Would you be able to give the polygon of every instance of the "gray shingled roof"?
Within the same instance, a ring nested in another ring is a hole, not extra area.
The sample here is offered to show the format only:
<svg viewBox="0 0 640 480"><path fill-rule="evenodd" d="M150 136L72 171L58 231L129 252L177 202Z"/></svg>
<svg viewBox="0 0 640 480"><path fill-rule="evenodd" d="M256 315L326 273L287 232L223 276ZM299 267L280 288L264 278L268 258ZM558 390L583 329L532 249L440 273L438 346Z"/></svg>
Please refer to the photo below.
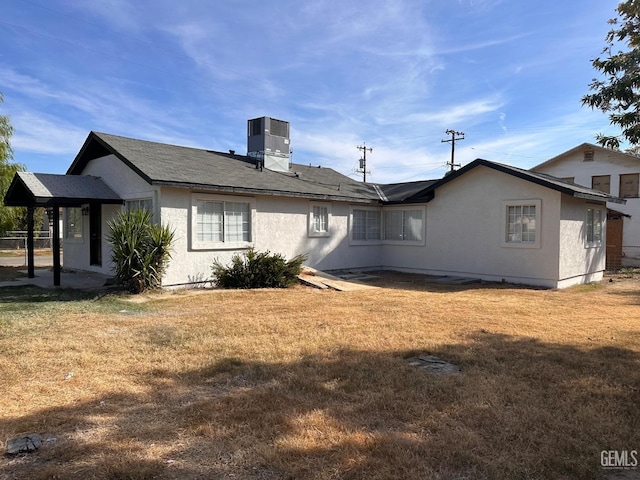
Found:
<svg viewBox="0 0 640 480"><path fill-rule="evenodd" d="M289 173L255 169L254 159L246 156L134 139L102 133L91 132L86 142L67 173L79 175L90 160L109 154L114 154L152 185L166 185L193 189L304 197L369 203L381 201L375 187L356 181L331 169L293 164Z"/></svg>
<svg viewBox="0 0 640 480"><path fill-rule="evenodd" d="M378 184L377 186L383 194L385 202L393 203L406 201L405 200L412 197L438 181L439 180L425 180L421 181L407 182L402 183L386 184Z"/></svg>
<svg viewBox="0 0 640 480"><path fill-rule="evenodd" d="M293 164L290 172L279 172L256 169L254 160L247 156L140 140L102 133L91 132L67 173L74 176L80 175L89 161L111 154L116 156L152 185L165 185L204 191L230 192L311 198L366 203L417 203L428 202L434 197L436 189L479 165L485 166L541 185L575 197L619 203L624 203L624 200L544 174L484 160L478 159L442 179L392 184L367 184L354 180L331 169Z"/></svg>
<svg viewBox="0 0 640 480"><path fill-rule="evenodd" d="M22 172L17 172L8 190L4 200L7 206L48 206L53 205L62 206L79 205L91 202L121 204L123 200L99 178L92 176L79 176Z"/></svg>

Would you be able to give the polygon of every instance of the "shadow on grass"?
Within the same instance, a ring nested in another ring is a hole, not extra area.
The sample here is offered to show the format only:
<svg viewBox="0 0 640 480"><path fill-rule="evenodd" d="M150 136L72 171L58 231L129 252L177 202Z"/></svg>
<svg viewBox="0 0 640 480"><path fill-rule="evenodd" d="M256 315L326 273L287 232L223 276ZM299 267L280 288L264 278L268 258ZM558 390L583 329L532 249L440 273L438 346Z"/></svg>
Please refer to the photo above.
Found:
<svg viewBox="0 0 640 480"><path fill-rule="evenodd" d="M225 358L192 370L172 371L142 366L136 381L139 393L114 392L91 401L47 409L18 418L0 418L0 433L6 437L35 432L54 439L30 457L3 460L0 474L12 478L88 478L169 479L186 478L315 479L334 478L365 479L408 478L460 479L601 478L600 450L632 450L640 446L640 369L638 352L613 347L585 349L486 332L474 332L464 343L445 345L432 353L462 366L461 375L438 376L414 369L404 361L416 351L377 352L345 350L305 356L293 363L268 363L245 358Z"/></svg>
<svg viewBox="0 0 640 480"><path fill-rule="evenodd" d="M24 269L24 267L19 267L1 266L0 264L0 281L10 281L25 277L28 275L19 271Z"/></svg>
<svg viewBox="0 0 640 480"><path fill-rule="evenodd" d="M421 274L390 271L375 271L367 273L377 277L378 278L365 282L366 284L391 289L417 291L422 291L432 293L445 293L476 290L518 289L533 290L548 290L548 288L525 285L506 283L483 281L461 285L453 283L441 283L437 280L441 277Z"/></svg>
<svg viewBox="0 0 640 480"><path fill-rule="evenodd" d="M59 288L51 289L43 288L31 285L25 286L12 286L0 288L0 303L31 303L54 302L68 302L88 300L103 297L105 293L99 293L77 289L67 288Z"/></svg>

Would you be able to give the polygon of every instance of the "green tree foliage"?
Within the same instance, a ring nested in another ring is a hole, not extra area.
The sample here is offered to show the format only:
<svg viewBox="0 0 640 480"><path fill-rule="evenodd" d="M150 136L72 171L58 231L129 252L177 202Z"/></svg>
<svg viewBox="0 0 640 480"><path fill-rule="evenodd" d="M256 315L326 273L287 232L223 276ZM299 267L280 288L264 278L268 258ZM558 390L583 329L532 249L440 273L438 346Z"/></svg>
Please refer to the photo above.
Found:
<svg viewBox="0 0 640 480"><path fill-rule="evenodd" d="M26 219L26 208L5 207L2 201L16 172L26 170L23 165L10 162L13 158L13 152L10 141L14 131L9 116L0 115L0 235L4 235L7 231L16 229L21 218ZM3 97L0 92L0 104L3 103Z"/></svg>
<svg viewBox="0 0 640 480"><path fill-rule="evenodd" d="M600 56L592 60L592 66L603 74L604 79L593 79L589 86L593 93L586 95L582 98L582 104L608 113L611 124L619 127L623 133L617 136L606 136L598 133L597 140L603 146L619 150L621 141L627 140L632 146L640 144L640 0L628 0L619 4L616 10L618 17L609 20L609 24L614 25L605 38L607 43Z"/></svg>
<svg viewBox="0 0 640 480"><path fill-rule="evenodd" d="M139 293L148 289L161 287L161 281L171 256L171 248L174 238L174 232L169 227L154 224L152 214L146 209L121 212L112 220L108 222L109 234L108 239L112 247L111 259L114 265L114 273L119 284L124 286L134 293Z"/></svg>
<svg viewBox="0 0 640 480"><path fill-rule="evenodd" d="M212 266L213 284L219 287L226 288L248 289L255 288L288 288L297 282L297 277L301 271L302 265L307 257L303 255L299 255L288 261L281 254L272 254L268 251L264 252L258 252L251 248L246 253L233 255L230 266L222 265L217 259Z"/></svg>

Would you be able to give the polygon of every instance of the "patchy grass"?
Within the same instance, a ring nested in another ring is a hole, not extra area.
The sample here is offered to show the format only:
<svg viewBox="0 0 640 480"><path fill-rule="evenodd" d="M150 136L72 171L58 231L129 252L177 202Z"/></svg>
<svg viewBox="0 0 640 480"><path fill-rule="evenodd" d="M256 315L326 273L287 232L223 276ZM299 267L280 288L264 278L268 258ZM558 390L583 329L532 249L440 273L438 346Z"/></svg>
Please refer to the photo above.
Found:
<svg viewBox="0 0 640 480"><path fill-rule="evenodd" d="M0 266L0 281L9 281L28 276L24 273L19 271L25 269L25 267L12 267Z"/></svg>
<svg viewBox="0 0 640 480"><path fill-rule="evenodd" d="M0 324L0 441L25 433L40 433L46 441L40 451L29 456L0 459L0 477L36 479L55 478L228 478L273 479L397 478L474 479L601 478L600 450L632 450L640 447L640 314L640 281L619 278L596 289L582 288L554 291L480 285L469 288L425 285L418 277L397 277L384 289L353 292L318 291L301 287L287 290L181 292L150 296L134 303L129 296L91 297L64 291L57 295L25 289L0 296L0 317L12 319ZM404 359L426 351L462 366L461 375L436 376L411 368Z"/></svg>

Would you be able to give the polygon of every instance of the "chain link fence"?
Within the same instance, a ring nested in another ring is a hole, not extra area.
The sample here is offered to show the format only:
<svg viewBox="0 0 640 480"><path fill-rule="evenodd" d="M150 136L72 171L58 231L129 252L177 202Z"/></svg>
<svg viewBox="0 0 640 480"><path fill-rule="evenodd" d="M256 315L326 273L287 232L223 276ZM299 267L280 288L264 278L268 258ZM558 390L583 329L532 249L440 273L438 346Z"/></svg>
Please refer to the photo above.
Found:
<svg viewBox="0 0 640 480"><path fill-rule="evenodd" d="M0 238L0 250L26 250L27 246L27 231L8 231L6 236ZM48 249L52 248L52 238L49 231L43 231L41 232L35 232L34 239L34 248L39 249Z"/></svg>

